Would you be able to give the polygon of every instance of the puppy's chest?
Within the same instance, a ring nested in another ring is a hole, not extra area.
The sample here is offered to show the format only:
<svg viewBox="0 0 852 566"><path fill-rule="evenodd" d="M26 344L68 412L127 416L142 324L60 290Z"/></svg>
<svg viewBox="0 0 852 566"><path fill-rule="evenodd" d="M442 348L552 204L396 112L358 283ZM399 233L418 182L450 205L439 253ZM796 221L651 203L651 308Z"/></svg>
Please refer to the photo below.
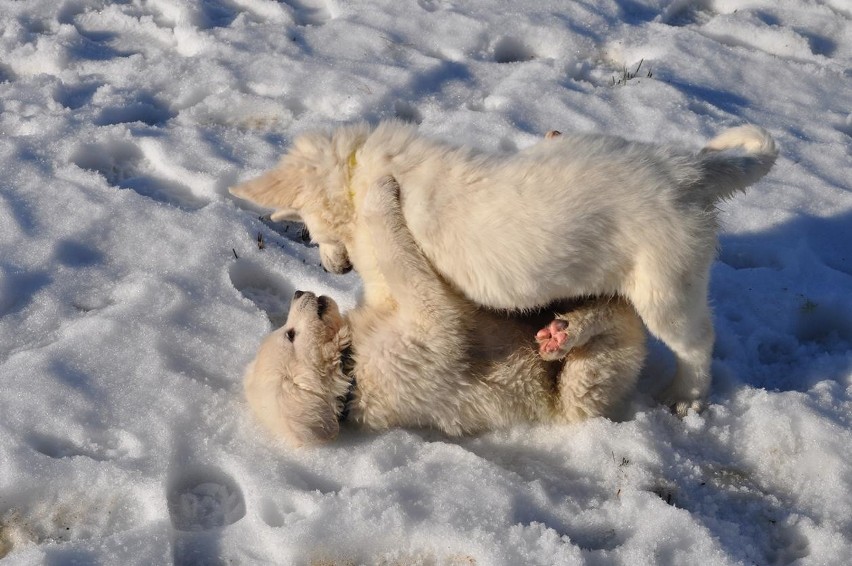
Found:
<svg viewBox="0 0 852 566"><path fill-rule="evenodd" d="M417 364L418 352L411 350L403 331L394 324L395 318L392 310L370 308L370 312L363 312L363 316L351 320L356 379L358 386L358 397L363 408L374 410L385 405L387 399L394 399L413 382L411 371L416 372L429 365L430 359L420 359ZM414 366L409 364L415 360Z"/></svg>

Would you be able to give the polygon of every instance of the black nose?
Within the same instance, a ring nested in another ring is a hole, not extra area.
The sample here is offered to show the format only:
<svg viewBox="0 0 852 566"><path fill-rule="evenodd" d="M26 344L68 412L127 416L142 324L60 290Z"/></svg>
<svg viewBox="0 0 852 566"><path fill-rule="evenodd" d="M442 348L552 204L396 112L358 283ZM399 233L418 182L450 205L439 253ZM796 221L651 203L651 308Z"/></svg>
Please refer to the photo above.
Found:
<svg viewBox="0 0 852 566"><path fill-rule="evenodd" d="M305 292L300 290L296 290L294 294L294 299L297 299L301 297Z"/></svg>

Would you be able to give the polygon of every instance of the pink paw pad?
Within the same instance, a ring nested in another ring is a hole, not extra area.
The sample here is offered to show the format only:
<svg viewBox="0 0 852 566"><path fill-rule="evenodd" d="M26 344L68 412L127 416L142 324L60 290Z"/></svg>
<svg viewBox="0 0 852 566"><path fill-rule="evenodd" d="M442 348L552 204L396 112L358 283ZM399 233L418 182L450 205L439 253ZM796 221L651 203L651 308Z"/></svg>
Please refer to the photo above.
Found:
<svg viewBox="0 0 852 566"><path fill-rule="evenodd" d="M539 349L541 354L551 354L559 351L568 340L569 336L567 331L568 327L568 323L560 319L555 319L548 326L538 331L536 335L536 340L539 344Z"/></svg>

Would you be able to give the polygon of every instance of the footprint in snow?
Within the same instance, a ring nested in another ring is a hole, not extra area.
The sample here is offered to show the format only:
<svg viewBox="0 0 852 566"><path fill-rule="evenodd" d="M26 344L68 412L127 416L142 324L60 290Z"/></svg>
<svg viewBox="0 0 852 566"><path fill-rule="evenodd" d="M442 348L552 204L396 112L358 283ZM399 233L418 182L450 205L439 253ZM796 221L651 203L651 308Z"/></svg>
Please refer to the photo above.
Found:
<svg viewBox="0 0 852 566"><path fill-rule="evenodd" d="M82 169L91 170L101 174L106 180L108 184L121 189L129 189L144 197L188 211L200 209L208 203L194 195L189 187L179 182L160 177L152 173L154 166L148 161L140 148L134 143L127 141L113 141L104 143L82 144L72 156L71 161Z"/></svg>
<svg viewBox="0 0 852 566"><path fill-rule="evenodd" d="M835 299L830 299L826 301L803 298L798 313L798 318L795 330L796 338L801 342L818 344L825 353L847 354L852 346L852 311L846 302Z"/></svg>
<svg viewBox="0 0 852 566"><path fill-rule="evenodd" d="M269 498L264 498L260 503L259 514L262 521L267 525L273 528L279 528L285 526L285 519L284 515L276 502Z"/></svg>
<svg viewBox="0 0 852 566"><path fill-rule="evenodd" d="M291 299L295 289L291 283L279 275L270 272L261 266L245 259L238 259L231 267L229 273L232 284L242 295L253 302L259 309L265 313L274 327L280 326L286 319Z"/></svg>
<svg viewBox="0 0 852 566"><path fill-rule="evenodd" d="M756 249L745 246L738 246L733 244L723 246L719 254L718 260L722 263L736 270L769 269L776 271L781 270L783 266L780 260L776 255L773 250L765 249Z"/></svg>
<svg viewBox="0 0 852 566"><path fill-rule="evenodd" d="M221 530L241 520L246 514L246 505L242 490L233 478L218 468L207 466L196 466L182 472L171 481L167 493L167 500L170 518L173 529L171 538L172 548L172 562L177 566L187 566L201 564L217 565L231 563L223 557L220 546Z"/></svg>
<svg viewBox="0 0 852 566"><path fill-rule="evenodd" d="M670 7L663 12L660 17L660 21L667 25L677 27L684 27L692 25L701 25L706 23L718 15L702 3L673 3Z"/></svg>
<svg viewBox="0 0 852 566"><path fill-rule="evenodd" d="M220 2L208 0L197 4L196 24L202 29L225 28L230 26L237 17L239 13L230 2Z"/></svg>
<svg viewBox="0 0 852 566"><path fill-rule="evenodd" d="M139 122L151 126L162 126L176 115L164 103L153 97L144 93L136 96L124 104L103 108L95 121L95 125L102 126Z"/></svg>
<svg viewBox="0 0 852 566"><path fill-rule="evenodd" d="M333 17L328 2L324 0L288 0L284 3L290 6L295 23L299 26L320 26L330 21Z"/></svg>
<svg viewBox="0 0 852 566"><path fill-rule="evenodd" d="M0 83L13 82L17 77L12 68L7 65L0 63Z"/></svg>
<svg viewBox="0 0 852 566"><path fill-rule="evenodd" d="M85 82L74 84L60 84L55 87L53 94L53 99L64 107L73 110L81 108L89 103L97 90L101 85L95 82Z"/></svg>
<svg viewBox="0 0 852 566"><path fill-rule="evenodd" d="M495 42L492 53L493 59L495 62L503 64L530 61L536 58L537 54L531 48L521 41L512 37L504 37Z"/></svg>
<svg viewBox="0 0 852 566"><path fill-rule="evenodd" d="M452 7L449 3L442 0L418 0L418 5L424 10L428 12L435 12L439 10L451 8Z"/></svg>
<svg viewBox="0 0 852 566"><path fill-rule="evenodd" d="M416 106L406 101L398 100L394 104L394 116L397 118L410 123L417 124L421 124L423 120L423 116Z"/></svg>
<svg viewBox="0 0 852 566"><path fill-rule="evenodd" d="M852 138L852 113L850 113L842 123L836 126L836 130ZM848 74L852 77L852 71Z"/></svg>
<svg viewBox="0 0 852 566"><path fill-rule="evenodd" d="M168 490L168 506L172 526L179 531L199 532L222 528L237 522L246 515L246 506L242 491L234 479L224 472L214 467L199 467L183 473L174 481Z"/></svg>
<svg viewBox="0 0 852 566"><path fill-rule="evenodd" d="M91 433L89 438L74 440L57 435L35 432L29 435L27 441L33 450L54 459L59 459L77 457L84 457L97 461L127 461L139 459L145 454L145 447L141 440L131 433L123 430L111 430L111 431Z"/></svg>

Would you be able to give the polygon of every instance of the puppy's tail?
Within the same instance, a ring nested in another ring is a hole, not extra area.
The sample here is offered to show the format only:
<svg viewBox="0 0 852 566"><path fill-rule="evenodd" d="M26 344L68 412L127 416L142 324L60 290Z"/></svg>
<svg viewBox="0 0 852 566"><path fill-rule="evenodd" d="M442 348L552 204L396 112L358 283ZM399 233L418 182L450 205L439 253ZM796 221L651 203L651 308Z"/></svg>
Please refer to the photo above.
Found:
<svg viewBox="0 0 852 566"><path fill-rule="evenodd" d="M708 142L699 155L703 172L702 180L699 184L709 205L726 198L756 182L770 171L777 158L778 150L773 139L766 130L751 124L726 130Z"/></svg>

